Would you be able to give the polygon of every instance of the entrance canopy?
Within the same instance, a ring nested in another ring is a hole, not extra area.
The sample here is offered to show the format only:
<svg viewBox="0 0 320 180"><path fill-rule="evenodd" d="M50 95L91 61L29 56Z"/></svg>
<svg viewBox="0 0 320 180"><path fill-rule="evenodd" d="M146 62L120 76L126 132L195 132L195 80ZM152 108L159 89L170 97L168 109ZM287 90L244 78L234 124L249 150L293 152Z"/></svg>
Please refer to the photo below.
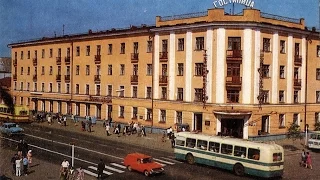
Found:
<svg viewBox="0 0 320 180"><path fill-rule="evenodd" d="M251 115L253 113L250 111L213 111L214 114L221 115L237 116Z"/></svg>

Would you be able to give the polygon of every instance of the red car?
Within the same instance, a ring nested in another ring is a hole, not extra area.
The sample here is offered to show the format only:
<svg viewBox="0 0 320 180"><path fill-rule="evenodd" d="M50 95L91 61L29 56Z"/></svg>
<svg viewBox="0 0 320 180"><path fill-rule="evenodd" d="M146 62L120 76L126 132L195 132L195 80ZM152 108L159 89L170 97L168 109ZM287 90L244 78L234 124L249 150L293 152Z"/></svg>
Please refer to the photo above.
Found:
<svg viewBox="0 0 320 180"><path fill-rule="evenodd" d="M139 172L143 172L145 176L153 175L154 174L163 173L164 169L162 165L158 163L153 161L151 156L139 153L133 153L127 155L124 160L124 164L127 168L130 171L134 170Z"/></svg>

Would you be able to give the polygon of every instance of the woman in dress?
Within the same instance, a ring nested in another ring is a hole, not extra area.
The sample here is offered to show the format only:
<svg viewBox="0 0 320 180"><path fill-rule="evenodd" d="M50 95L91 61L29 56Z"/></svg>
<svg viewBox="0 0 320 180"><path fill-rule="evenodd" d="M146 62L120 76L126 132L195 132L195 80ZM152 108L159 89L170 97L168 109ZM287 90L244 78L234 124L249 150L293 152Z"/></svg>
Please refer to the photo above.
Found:
<svg viewBox="0 0 320 180"><path fill-rule="evenodd" d="M309 152L307 152L306 159L306 168L308 168L312 169L312 165L311 156Z"/></svg>

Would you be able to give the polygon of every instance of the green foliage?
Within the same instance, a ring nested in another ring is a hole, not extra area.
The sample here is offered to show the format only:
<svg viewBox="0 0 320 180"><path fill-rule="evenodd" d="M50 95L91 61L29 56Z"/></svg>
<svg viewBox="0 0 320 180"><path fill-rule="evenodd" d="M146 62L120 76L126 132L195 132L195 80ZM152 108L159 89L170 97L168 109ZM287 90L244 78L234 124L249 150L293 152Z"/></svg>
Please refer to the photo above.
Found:
<svg viewBox="0 0 320 180"><path fill-rule="evenodd" d="M292 139L293 141L297 139L302 139L301 131L300 126L294 123L291 123L290 127L288 127L287 137L288 139Z"/></svg>
<svg viewBox="0 0 320 180"><path fill-rule="evenodd" d="M315 125L315 131L320 131L320 122L316 122Z"/></svg>

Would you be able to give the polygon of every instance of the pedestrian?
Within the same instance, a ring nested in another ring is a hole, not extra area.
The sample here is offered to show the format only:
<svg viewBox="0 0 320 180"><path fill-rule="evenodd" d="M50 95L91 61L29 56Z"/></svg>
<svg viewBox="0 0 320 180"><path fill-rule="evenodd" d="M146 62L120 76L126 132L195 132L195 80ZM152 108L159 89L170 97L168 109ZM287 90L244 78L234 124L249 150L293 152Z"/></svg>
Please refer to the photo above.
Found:
<svg viewBox="0 0 320 180"><path fill-rule="evenodd" d="M22 155L24 158L27 154L28 150L28 145L25 140L22 140Z"/></svg>
<svg viewBox="0 0 320 180"><path fill-rule="evenodd" d="M27 174L28 170L28 161L27 156L25 156L22 161L23 161L23 173L25 176L29 175Z"/></svg>
<svg viewBox="0 0 320 180"><path fill-rule="evenodd" d="M16 172L16 161L18 158L18 154L16 154L11 158L11 162L13 170L12 172L15 176Z"/></svg>
<svg viewBox="0 0 320 180"><path fill-rule="evenodd" d="M18 157L15 162L16 170L16 176L21 176L21 171L22 161L21 157Z"/></svg>
<svg viewBox="0 0 320 180"><path fill-rule="evenodd" d="M312 169L312 165L311 156L309 152L307 152L306 155L306 166L304 167Z"/></svg>
<svg viewBox="0 0 320 180"><path fill-rule="evenodd" d="M83 121L81 121L81 125L82 131L85 131L86 129L86 123Z"/></svg>
<svg viewBox="0 0 320 180"><path fill-rule="evenodd" d="M78 173L77 172L78 176L77 174L77 180L84 180L84 176L85 174L83 168L82 170L82 166L81 166L77 169Z"/></svg>
<svg viewBox="0 0 320 180"><path fill-rule="evenodd" d="M67 119L65 114L63 117L63 123L66 128L67 123Z"/></svg>
<svg viewBox="0 0 320 180"><path fill-rule="evenodd" d="M48 115L47 120L49 125L51 125L52 121L52 119L51 115Z"/></svg>
<svg viewBox="0 0 320 180"><path fill-rule="evenodd" d="M103 171L105 167L105 164L101 158L100 161L98 164L97 171L98 169L98 178L97 176L98 179L102 178L103 174Z"/></svg>
<svg viewBox="0 0 320 180"><path fill-rule="evenodd" d="M91 132L92 132L91 129L92 125L92 121L91 117L89 117L88 124L88 131Z"/></svg>
<svg viewBox="0 0 320 180"><path fill-rule="evenodd" d="M162 142L166 142L166 132L164 130L163 132L162 139L161 137Z"/></svg>
<svg viewBox="0 0 320 180"><path fill-rule="evenodd" d="M69 166L71 165L69 163L65 158L61 164L61 169L64 170L68 171Z"/></svg>
<svg viewBox="0 0 320 180"><path fill-rule="evenodd" d="M142 134L141 135L145 137L146 137L146 133L145 128L143 125L141 130Z"/></svg>
<svg viewBox="0 0 320 180"><path fill-rule="evenodd" d="M107 136L110 136L110 128L109 124L106 124L106 130Z"/></svg>
<svg viewBox="0 0 320 180"><path fill-rule="evenodd" d="M300 166L306 166L306 153L304 149L302 149L301 158Z"/></svg>
<svg viewBox="0 0 320 180"><path fill-rule="evenodd" d="M175 138L174 133L171 133L170 137L171 141L172 148L176 147L175 146Z"/></svg>
<svg viewBox="0 0 320 180"><path fill-rule="evenodd" d="M71 114L71 119L75 124L76 122L73 114Z"/></svg>
<svg viewBox="0 0 320 180"><path fill-rule="evenodd" d="M18 154L17 154L20 158L22 156L22 152L23 146L22 140L20 140L17 146Z"/></svg>
<svg viewBox="0 0 320 180"><path fill-rule="evenodd" d="M27 154L27 159L28 157L29 166L32 162L32 150L29 150Z"/></svg>

